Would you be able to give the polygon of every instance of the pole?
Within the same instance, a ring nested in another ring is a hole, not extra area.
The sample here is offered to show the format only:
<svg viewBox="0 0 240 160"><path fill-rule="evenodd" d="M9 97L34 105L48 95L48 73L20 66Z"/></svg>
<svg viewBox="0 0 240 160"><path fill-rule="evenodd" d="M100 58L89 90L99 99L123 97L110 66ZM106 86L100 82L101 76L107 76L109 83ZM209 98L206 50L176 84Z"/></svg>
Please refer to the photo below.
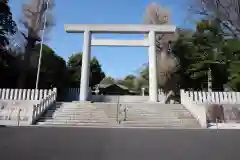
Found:
<svg viewBox="0 0 240 160"><path fill-rule="evenodd" d="M47 0L47 4L46 2L47 7L45 12L44 15L45 13L44 20L44 24L42 34L41 41L40 50L38 62L37 79L36 77L36 89L38 89L39 78L40 74L41 62L42 56L43 44L44 32L45 30L47 17L46 12L48 8L49 0Z"/></svg>

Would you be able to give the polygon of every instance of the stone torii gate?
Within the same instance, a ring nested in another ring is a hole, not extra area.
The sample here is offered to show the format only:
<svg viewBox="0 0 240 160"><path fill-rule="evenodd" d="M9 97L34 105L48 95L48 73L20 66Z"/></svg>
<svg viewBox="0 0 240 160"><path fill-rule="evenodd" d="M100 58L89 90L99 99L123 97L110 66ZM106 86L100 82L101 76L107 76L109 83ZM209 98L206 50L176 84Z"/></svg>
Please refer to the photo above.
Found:
<svg viewBox="0 0 240 160"><path fill-rule="evenodd" d="M71 33L84 33L83 46L83 50L82 65L81 74L80 97L80 101L86 101L88 97L89 76L90 68L91 50L91 46L144 46L149 48L148 53L149 51L149 101L154 102L158 102L158 96L157 75L157 71L156 48L156 34L159 33L163 34L174 33L177 27L173 25L149 25L127 24L65 24L64 27L66 32ZM95 39L90 35L96 33L106 33L139 34L148 34L148 37L143 40L124 40L102 39Z"/></svg>

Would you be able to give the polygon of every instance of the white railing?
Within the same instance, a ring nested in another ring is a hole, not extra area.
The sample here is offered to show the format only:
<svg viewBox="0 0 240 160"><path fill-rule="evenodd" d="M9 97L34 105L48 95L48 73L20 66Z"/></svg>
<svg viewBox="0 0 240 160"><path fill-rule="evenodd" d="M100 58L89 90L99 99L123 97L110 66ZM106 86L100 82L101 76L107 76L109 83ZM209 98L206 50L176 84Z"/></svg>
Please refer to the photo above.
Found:
<svg viewBox="0 0 240 160"><path fill-rule="evenodd" d="M201 125L202 127L206 127L207 122L206 121L207 109L206 109L208 104L240 104L240 92L215 92L195 91L187 91L181 90L181 95L180 93L181 99L181 104L185 106L188 110L198 121Z"/></svg>
<svg viewBox="0 0 240 160"><path fill-rule="evenodd" d="M28 120L29 124L34 124L42 115L46 110L56 102L57 93L57 89L55 88L52 90L51 91L49 95L48 95L37 104L33 106L31 112L28 113L30 113L29 118Z"/></svg>
<svg viewBox="0 0 240 160"><path fill-rule="evenodd" d="M40 100L47 97L51 91L52 90L44 89L8 89L10 88L4 89L6 88L2 89L0 87L0 100Z"/></svg>
<svg viewBox="0 0 240 160"><path fill-rule="evenodd" d="M207 128L206 113L205 105L203 104L203 100L201 104L199 104L195 103L191 93L193 93L192 91L188 91L180 90L181 102L182 105L191 113L194 118L198 121L202 128Z"/></svg>
<svg viewBox="0 0 240 160"><path fill-rule="evenodd" d="M188 103L193 104L240 104L240 92L213 92L195 91L187 91L181 90L181 102L185 102L188 101Z"/></svg>

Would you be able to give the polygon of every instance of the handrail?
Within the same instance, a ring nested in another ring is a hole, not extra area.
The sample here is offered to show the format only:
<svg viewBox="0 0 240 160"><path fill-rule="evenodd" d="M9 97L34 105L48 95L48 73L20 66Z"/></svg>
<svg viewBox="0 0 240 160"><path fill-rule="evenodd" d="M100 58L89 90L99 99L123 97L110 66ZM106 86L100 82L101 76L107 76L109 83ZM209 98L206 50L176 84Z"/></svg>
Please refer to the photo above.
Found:
<svg viewBox="0 0 240 160"><path fill-rule="evenodd" d="M119 118L119 96L117 96L117 109L116 120L118 124L120 123Z"/></svg>
<svg viewBox="0 0 240 160"><path fill-rule="evenodd" d="M127 104L121 104L119 98L120 100L120 96L118 96L117 103L117 115L116 113L117 117L117 123L120 124L121 124L122 120L122 112L124 112L124 116L123 121L126 121L127 117ZM124 107L123 109L122 111L122 107Z"/></svg>
<svg viewBox="0 0 240 160"><path fill-rule="evenodd" d="M37 120L38 119L39 119L46 110L56 102L57 90L58 89L54 88L47 97L39 101L41 102L37 103L39 104L33 105L32 109L30 113L29 120L29 124L34 124Z"/></svg>
<svg viewBox="0 0 240 160"><path fill-rule="evenodd" d="M128 112L127 104L124 109L124 121L128 120L127 119L127 110Z"/></svg>
<svg viewBox="0 0 240 160"><path fill-rule="evenodd" d="M118 124L121 124L122 121L126 121L127 119L127 110L128 112L127 104L120 104L119 102L118 109L119 107L118 112ZM124 113L123 117L122 114L122 113Z"/></svg>
<svg viewBox="0 0 240 160"><path fill-rule="evenodd" d="M17 121L17 126L20 126L20 114L22 110L21 107L19 110L18 108Z"/></svg>

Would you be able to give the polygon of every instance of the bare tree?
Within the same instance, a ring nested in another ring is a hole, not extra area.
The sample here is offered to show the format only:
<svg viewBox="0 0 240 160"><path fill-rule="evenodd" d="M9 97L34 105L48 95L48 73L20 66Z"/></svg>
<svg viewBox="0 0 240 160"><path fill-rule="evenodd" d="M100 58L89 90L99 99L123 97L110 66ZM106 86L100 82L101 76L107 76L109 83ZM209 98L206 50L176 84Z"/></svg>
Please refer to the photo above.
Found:
<svg viewBox="0 0 240 160"><path fill-rule="evenodd" d="M169 9L165 8L164 9L161 5L160 7L157 3L151 3L151 4L147 6L145 15L144 16L144 23L149 24L165 24L169 23L169 19L171 12Z"/></svg>
<svg viewBox="0 0 240 160"><path fill-rule="evenodd" d="M172 41L176 40L178 36L177 35L176 33L172 34L160 34L156 35L157 58L158 78L158 84L163 87L169 79L173 73L177 70L178 64L178 62L176 58L171 53L169 42ZM147 24L160 24L158 25L164 24L168 24L171 13L169 9L164 8L155 3L153 3L148 6L147 5L146 12L144 18L144 23Z"/></svg>
<svg viewBox="0 0 240 160"><path fill-rule="evenodd" d="M54 6L54 1L52 0L32 0L28 3L23 5L22 16L22 17L21 21L25 29L25 30L21 31L26 40L25 51L22 72L19 79L19 87L24 88L26 79L26 74L29 68L32 50L36 44L37 42L41 41L41 35L44 28L46 31L52 27L54 25L53 20L53 16L52 12L51 12Z"/></svg>
<svg viewBox="0 0 240 160"><path fill-rule="evenodd" d="M198 15L206 16L211 18L220 20L224 28L228 30L234 37L240 37L240 1L238 0L193 0L194 3L190 5L190 13L200 14Z"/></svg>

